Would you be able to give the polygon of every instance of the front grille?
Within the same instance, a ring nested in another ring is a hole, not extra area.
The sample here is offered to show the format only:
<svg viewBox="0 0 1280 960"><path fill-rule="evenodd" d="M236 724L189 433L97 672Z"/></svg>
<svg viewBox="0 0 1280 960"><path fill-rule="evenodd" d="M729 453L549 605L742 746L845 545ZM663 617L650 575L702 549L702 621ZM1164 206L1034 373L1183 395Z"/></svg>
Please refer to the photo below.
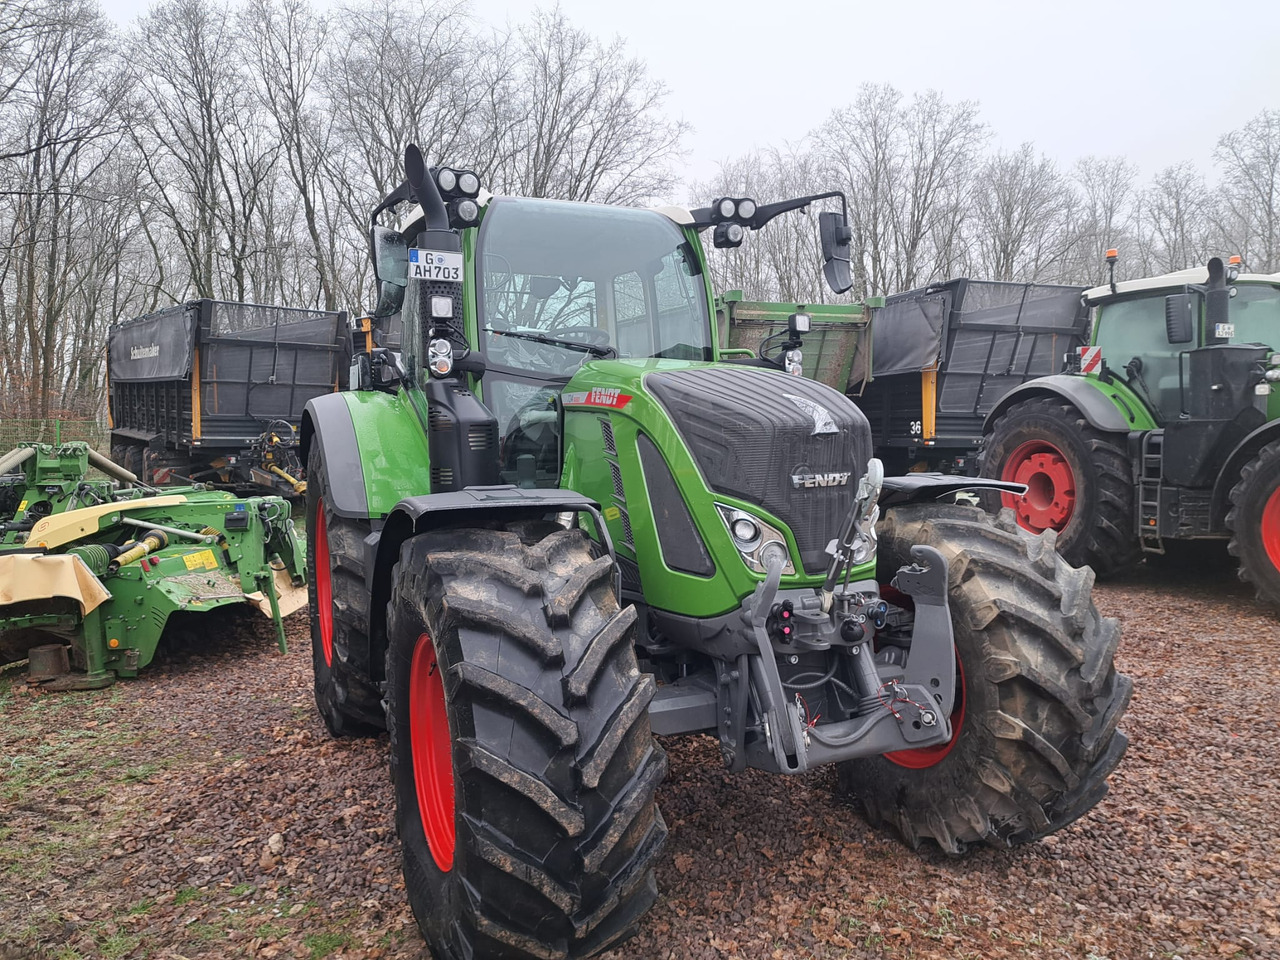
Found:
<svg viewBox="0 0 1280 960"><path fill-rule="evenodd" d="M712 490L760 506L783 521L794 534L807 573L821 573L827 565L826 544L837 536L872 451L870 430L865 417L847 397L815 381L759 369L710 367L648 374L644 384L666 409ZM815 420L786 395L790 394L821 406L830 414L839 432L815 435ZM837 486L795 487L792 475L849 473L848 481Z"/></svg>

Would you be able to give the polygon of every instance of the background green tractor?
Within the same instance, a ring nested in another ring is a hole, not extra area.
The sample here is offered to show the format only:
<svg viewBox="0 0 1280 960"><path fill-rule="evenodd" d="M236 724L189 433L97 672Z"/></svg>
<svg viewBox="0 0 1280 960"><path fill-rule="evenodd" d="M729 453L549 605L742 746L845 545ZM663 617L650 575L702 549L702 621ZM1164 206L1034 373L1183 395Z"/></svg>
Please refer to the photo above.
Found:
<svg viewBox="0 0 1280 960"><path fill-rule="evenodd" d="M707 208L650 210L488 196L470 171L427 166L412 145L406 152L406 180L372 212L371 253L381 288L376 314L360 322L349 390L310 401L300 430L308 464L308 556L316 704L335 735L388 726L407 893L424 936L437 957L584 957L626 937L657 896L652 867L667 831L654 800L667 761L653 734L701 733L717 738L726 768L796 773L835 763L841 788L913 846L930 839L952 854L981 843L1004 846L1044 836L1082 815L1099 800L1127 742L1117 729L1131 686L1112 666L1119 631L1091 603L1092 573L1066 565L1045 538L953 501L959 489L1023 490L1013 483L932 476L884 478L865 418L841 392L800 376L799 343L811 320L799 312L754 354L721 350L701 235L730 247L780 214L843 196L831 193L770 204L723 197ZM849 289L849 232L841 210L819 215L828 283L839 292Z"/></svg>
<svg viewBox="0 0 1280 960"><path fill-rule="evenodd" d="M1280 378L1280 356L1271 350L1280 329L1280 276L1239 275L1239 265L1213 258L1207 268L1105 285L1084 293L1094 313L1092 341L1072 355L1074 370L1025 383L1003 396L986 421L982 473L1028 485L1025 496L1003 495L1023 526L1033 531L1056 530L1060 552L1074 564L1090 564L1101 576L1127 568L1147 554L1160 554L1183 541L1229 539L1241 573L1270 602L1280 605L1280 402L1270 385Z"/></svg>

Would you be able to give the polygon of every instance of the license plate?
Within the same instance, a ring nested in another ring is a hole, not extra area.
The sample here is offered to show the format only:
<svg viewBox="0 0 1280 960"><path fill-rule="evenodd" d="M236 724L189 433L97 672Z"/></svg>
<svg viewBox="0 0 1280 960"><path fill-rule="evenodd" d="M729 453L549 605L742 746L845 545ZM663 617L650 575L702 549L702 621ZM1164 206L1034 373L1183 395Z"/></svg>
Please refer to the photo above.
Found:
<svg viewBox="0 0 1280 960"><path fill-rule="evenodd" d="M409 250L409 278L429 281L462 283L463 279L463 257L461 253L457 253L414 248Z"/></svg>

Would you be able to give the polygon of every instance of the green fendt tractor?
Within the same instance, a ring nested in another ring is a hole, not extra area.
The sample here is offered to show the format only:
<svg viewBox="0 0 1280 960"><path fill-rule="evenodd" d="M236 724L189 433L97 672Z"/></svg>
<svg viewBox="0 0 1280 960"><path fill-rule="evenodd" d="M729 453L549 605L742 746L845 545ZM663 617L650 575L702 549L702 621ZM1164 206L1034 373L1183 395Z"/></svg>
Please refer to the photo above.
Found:
<svg viewBox="0 0 1280 960"><path fill-rule="evenodd" d="M349 390L311 400L300 430L308 464L308 551L316 703L335 735L388 726L407 894L427 942L437 957L589 957L627 936L656 898L653 865L667 831L654 799L667 764L653 734L701 733L717 739L726 768L796 773L835 763L840 787L913 846L930 839L952 854L981 843L1003 846L1042 837L1081 816L1100 799L1127 742L1117 729L1131 686L1112 666L1119 630L1091 604L1092 574L1061 561L1053 541L954 502L956 490L977 486L1019 492L1020 486L954 477L884 478L863 416L843 394L800 376L795 345L809 321L799 314L755 356L721 355L701 233L728 247L780 214L843 196L833 193L762 205L748 198L720 198L709 209L642 209L488 196L470 171L427 166L413 146L406 151L406 180L372 212L371 253L382 288L375 316L362 322ZM838 291L849 289L849 232L841 210L819 215L828 282ZM401 329L400 350L379 346L380 329Z"/></svg>
<svg viewBox="0 0 1280 960"><path fill-rule="evenodd" d="M1090 564L1100 576L1115 572L1187 540L1228 539L1242 576L1267 600L1280 606L1280 397L1270 386L1280 379L1280 355L1272 351L1280 336L1280 276L1240 275L1238 265L1213 258L1206 268L1100 286L1083 294L1094 315L1092 340L1069 357L1073 370L1025 383L1005 395L987 417L982 463L984 474L1026 484L1025 496L1001 495L1027 530L1057 530L1059 551L1073 564Z"/></svg>
<svg viewBox="0 0 1280 960"><path fill-rule="evenodd" d="M236 498L232 493L193 487L154 488L141 483L135 475L91 450L84 442L53 444L24 443L0 459L0 664L29 659L28 680L50 689L90 689L109 685L118 677L133 677L150 662L172 614L206 612L234 604L250 603L274 620L279 646L284 651L283 616L305 605L303 548L293 529L288 502L278 497Z"/></svg>

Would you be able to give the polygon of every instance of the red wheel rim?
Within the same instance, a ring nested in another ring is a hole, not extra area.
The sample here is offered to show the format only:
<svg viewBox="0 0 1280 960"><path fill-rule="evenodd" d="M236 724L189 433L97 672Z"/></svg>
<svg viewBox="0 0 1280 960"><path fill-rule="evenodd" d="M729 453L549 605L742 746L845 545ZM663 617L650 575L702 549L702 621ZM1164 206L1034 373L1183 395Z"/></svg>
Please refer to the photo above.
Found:
<svg viewBox="0 0 1280 960"><path fill-rule="evenodd" d="M1269 496L1263 510L1261 524L1261 535L1264 548L1274 568L1280 569L1280 486Z"/></svg>
<svg viewBox="0 0 1280 960"><path fill-rule="evenodd" d="M1002 480L1025 484L1028 488L1025 495L1018 497L1011 494L1002 494L1003 503L1014 510L1020 526L1037 533L1050 529L1060 532L1068 525L1075 508L1077 493L1075 477L1070 465L1060 450L1052 444L1042 440L1032 440L1018 446L1005 462L1001 474Z"/></svg>
<svg viewBox="0 0 1280 960"><path fill-rule="evenodd" d="M886 753L883 756L892 763L908 769L924 769L936 765L949 755L958 741L962 730L965 713L965 680L963 666L957 650L956 657L958 678L955 700L950 718L952 733L951 739L945 743L930 747Z"/></svg>
<svg viewBox="0 0 1280 960"><path fill-rule="evenodd" d="M442 678L433 644L425 632L419 638L413 654L410 671L409 712L410 742L414 777L420 817L431 854L438 868L447 872L452 868L455 846L455 805L451 742Z"/></svg>
<svg viewBox="0 0 1280 960"><path fill-rule="evenodd" d="M333 660L332 594L330 560L323 500L318 498L314 521L314 534L316 603L322 651L326 665L331 667Z"/></svg>

